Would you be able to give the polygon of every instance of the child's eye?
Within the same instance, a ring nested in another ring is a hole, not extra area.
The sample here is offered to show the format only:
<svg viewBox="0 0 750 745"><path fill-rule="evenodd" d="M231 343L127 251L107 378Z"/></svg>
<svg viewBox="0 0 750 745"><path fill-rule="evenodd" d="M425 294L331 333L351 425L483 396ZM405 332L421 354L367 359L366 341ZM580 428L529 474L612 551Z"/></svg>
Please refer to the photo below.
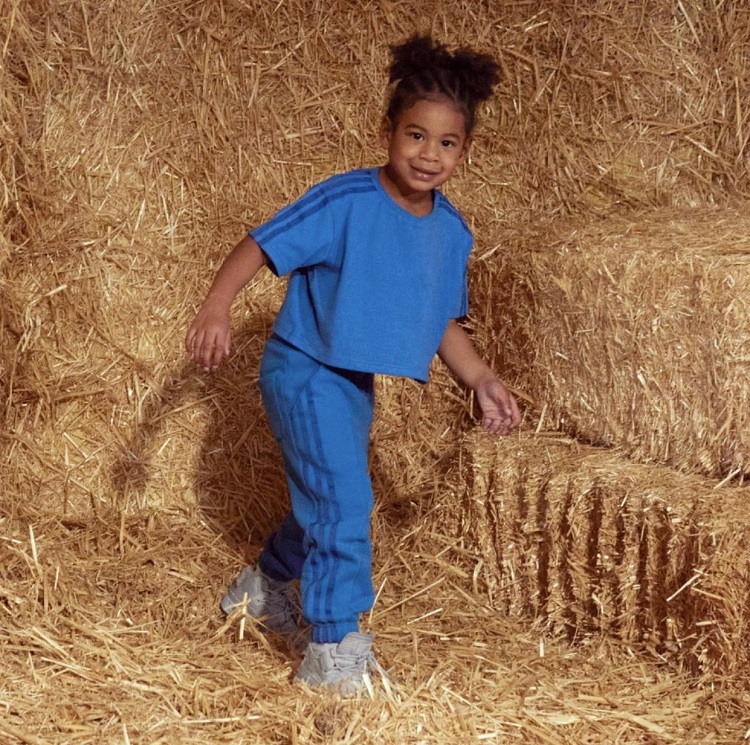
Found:
<svg viewBox="0 0 750 745"><path fill-rule="evenodd" d="M454 147L456 143L452 141L446 140L445 139L442 143L443 147L449 148Z"/></svg>
<svg viewBox="0 0 750 745"><path fill-rule="evenodd" d="M423 139L422 133L414 132L412 134L411 132L411 137L416 140L420 140Z"/></svg>

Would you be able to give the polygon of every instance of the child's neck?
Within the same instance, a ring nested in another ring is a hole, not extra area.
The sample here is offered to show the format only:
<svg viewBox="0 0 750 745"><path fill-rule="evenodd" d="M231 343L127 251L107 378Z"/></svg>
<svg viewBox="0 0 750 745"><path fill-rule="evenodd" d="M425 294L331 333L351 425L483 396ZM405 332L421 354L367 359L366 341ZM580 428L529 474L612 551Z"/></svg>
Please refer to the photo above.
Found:
<svg viewBox="0 0 750 745"><path fill-rule="evenodd" d="M416 191L404 193L399 189L397 184L387 175L387 166L379 168L378 175L379 180L385 191L391 198L394 202L407 211L417 217L423 217L429 215L432 211L434 200L434 191Z"/></svg>

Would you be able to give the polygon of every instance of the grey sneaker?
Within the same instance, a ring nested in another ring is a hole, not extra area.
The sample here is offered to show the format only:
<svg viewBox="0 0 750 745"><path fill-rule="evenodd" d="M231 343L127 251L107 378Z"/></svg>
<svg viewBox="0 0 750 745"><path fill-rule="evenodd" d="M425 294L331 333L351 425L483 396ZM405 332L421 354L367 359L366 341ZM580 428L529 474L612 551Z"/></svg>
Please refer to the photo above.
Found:
<svg viewBox="0 0 750 745"><path fill-rule="evenodd" d="M257 567L246 566L228 589L220 604L221 610L228 615L238 608L244 607L246 613L259 621L270 631L297 639L301 635L300 622L300 615L292 592L291 583L278 581L268 577Z"/></svg>
<svg viewBox="0 0 750 745"><path fill-rule="evenodd" d="M344 696L351 696L366 689L372 696L374 688L371 675L374 672L384 677L384 672L376 660L372 650L373 635L351 632L345 636L343 640L337 643L310 643L305 652L304 657L295 677L295 681L307 683L310 687L329 688L337 690Z"/></svg>

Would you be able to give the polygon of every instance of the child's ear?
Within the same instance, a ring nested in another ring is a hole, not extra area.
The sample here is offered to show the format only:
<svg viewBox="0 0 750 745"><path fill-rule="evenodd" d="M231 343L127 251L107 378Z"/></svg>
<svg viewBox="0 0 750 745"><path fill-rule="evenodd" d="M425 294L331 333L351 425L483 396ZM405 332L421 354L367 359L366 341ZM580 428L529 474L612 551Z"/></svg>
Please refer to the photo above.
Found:
<svg viewBox="0 0 750 745"><path fill-rule="evenodd" d="M389 147L392 131L392 125L390 120L386 115L382 120L380 128L379 137L381 146L387 149Z"/></svg>
<svg viewBox="0 0 750 745"><path fill-rule="evenodd" d="M459 163L462 164L469 158L471 143L472 145L472 138L468 137L464 142L462 151L460 156Z"/></svg>

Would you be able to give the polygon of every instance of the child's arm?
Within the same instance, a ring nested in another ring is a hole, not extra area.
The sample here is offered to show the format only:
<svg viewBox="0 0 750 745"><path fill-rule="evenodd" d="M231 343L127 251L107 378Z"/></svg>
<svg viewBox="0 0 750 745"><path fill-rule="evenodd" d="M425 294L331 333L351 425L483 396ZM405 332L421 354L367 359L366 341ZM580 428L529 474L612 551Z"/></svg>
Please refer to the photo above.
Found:
<svg viewBox="0 0 750 745"><path fill-rule="evenodd" d="M438 351L439 356L455 376L462 382L474 390L483 415L482 427L492 434L509 434L519 426L521 417L515 398L477 353L469 337L455 320L450 320Z"/></svg>
<svg viewBox="0 0 750 745"><path fill-rule="evenodd" d="M237 294L256 274L266 263L265 255L255 240L248 235L234 247L219 269L203 304L189 328L186 338L186 348L192 359L206 371L215 370L231 350L230 308Z"/></svg>

